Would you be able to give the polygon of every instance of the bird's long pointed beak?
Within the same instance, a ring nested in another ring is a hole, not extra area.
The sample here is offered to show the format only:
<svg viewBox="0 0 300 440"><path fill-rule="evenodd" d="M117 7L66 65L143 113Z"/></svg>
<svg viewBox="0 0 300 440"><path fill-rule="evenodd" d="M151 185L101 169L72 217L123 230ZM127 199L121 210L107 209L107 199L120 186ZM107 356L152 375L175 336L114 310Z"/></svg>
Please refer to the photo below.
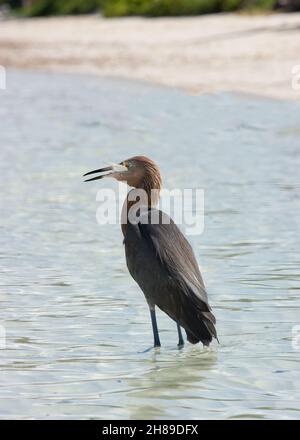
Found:
<svg viewBox="0 0 300 440"><path fill-rule="evenodd" d="M119 164L111 164L110 166L95 170L88 172L83 175L83 177L94 174L98 173L101 174L97 176L92 178L86 179L85 182L97 180L104 178L104 177L113 175L115 173L123 172L127 171L127 167L123 165Z"/></svg>
<svg viewBox="0 0 300 440"><path fill-rule="evenodd" d="M113 169L113 167L111 166L108 167L106 167L99 169L88 172L83 175L83 177L85 177L92 174L100 173L102 174L99 175L97 176L92 178L86 179L85 182L90 181L101 179L106 175L111 173ZM106 173L104 174L103 175L102 173Z"/></svg>

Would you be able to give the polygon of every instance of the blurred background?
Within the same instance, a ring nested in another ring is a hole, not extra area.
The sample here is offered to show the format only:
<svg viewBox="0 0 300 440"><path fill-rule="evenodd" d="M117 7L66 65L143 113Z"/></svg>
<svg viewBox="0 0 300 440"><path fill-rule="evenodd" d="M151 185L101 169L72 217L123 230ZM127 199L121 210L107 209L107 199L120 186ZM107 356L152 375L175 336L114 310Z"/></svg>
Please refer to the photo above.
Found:
<svg viewBox="0 0 300 440"><path fill-rule="evenodd" d="M297 90L292 85L294 70L299 68L300 22L300 13L286 11L296 11L300 4L297 0L281 0L285 3L269 0L107 0L68 0L63 2L51 0L1 2L0 43L0 63L7 68L15 68L95 74L103 76L143 80L184 89L189 93L196 94L231 91L255 94L276 98L298 100L300 85L297 74Z"/></svg>
<svg viewBox="0 0 300 440"><path fill-rule="evenodd" d="M0 417L18 419L91 419L217 419L299 419L300 412L299 354L300 266L300 150L300 57L300 17L298 0L277 1L271 0L139 0L65 1L1 1L0 38L0 186L1 190L0 251ZM137 154L149 156L160 165L165 189L204 189L205 221L203 234L188 237L194 249L216 318L220 345L214 343L209 350L188 344L178 351L176 327L163 313L157 313L162 349L145 351L152 343L152 331L144 296L127 272L120 225L97 225L97 191L118 186L111 180L83 184L82 175L89 170L102 167L107 161L119 162Z"/></svg>
<svg viewBox="0 0 300 440"><path fill-rule="evenodd" d="M12 1L0 0L2 4L7 6L22 15L29 16L44 16L53 15L82 14L100 11L105 17L112 17L132 15L157 16L169 16L194 15L241 10L252 10L269 11L281 9L289 11L299 10L300 6L299 0L67 0L62 2L57 0L10 0Z"/></svg>

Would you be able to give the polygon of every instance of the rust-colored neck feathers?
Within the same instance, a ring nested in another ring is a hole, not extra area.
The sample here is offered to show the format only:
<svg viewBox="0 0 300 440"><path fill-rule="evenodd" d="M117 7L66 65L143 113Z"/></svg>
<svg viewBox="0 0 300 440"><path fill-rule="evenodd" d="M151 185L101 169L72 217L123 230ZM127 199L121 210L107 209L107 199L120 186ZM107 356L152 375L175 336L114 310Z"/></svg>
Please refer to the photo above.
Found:
<svg viewBox="0 0 300 440"><path fill-rule="evenodd" d="M131 159L135 164L135 169L127 182L130 186L135 187L128 194L124 203L122 211L121 226L124 237L125 236L128 219L128 215L130 210L135 204L140 202L140 192L137 190L144 190L146 197L146 202L149 209L156 206L159 200L159 196L162 184L160 172L156 164L149 158L142 156L137 156Z"/></svg>
<svg viewBox="0 0 300 440"><path fill-rule="evenodd" d="M136 161L140 161L144 169L144 174L142 178L135 187L140 188L145 190L148 196L149 200L149 205L154 206L158 203L159 197L159 193L161 189L162 182L160 172L156 164L151 160L142 156L140 156L135 158Z"/></svg>

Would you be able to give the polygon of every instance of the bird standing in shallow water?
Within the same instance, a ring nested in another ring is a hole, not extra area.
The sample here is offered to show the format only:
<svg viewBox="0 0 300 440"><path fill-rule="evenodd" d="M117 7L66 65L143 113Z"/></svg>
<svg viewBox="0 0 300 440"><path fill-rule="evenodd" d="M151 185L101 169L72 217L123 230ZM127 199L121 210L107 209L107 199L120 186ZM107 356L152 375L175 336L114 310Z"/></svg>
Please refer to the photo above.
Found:
<svg viewBox="0 0 300 440"><path fill-rule="evenodd" d="M107 177L112 177L119 181L125 181L131 188L123 205L122 214L122 225L127 265L130 273L142 290L149 306L154 338L154 347L160 347L160 342L155 311L156 305L176 322L178 333L178 346L184 345L181 327L185 329L188 341L194 345L201 341L206 347L210 344L213 338L217 338L215 326L216 321L209 305L206 291L194 253L189 243L174 222L164 213L155 208L159 200L159 193L161 189L161 179L160 172L156 164L148 158L143 156L137 156L120 163L86 173L84 177L93 174L99 174L84 181L98 180ZM130 212L139 206L139 221L131 221ZM146 193L146 206L141 204L137 205L140 195L139 189ZM155 217L155 222L151 221Z"/></svg>

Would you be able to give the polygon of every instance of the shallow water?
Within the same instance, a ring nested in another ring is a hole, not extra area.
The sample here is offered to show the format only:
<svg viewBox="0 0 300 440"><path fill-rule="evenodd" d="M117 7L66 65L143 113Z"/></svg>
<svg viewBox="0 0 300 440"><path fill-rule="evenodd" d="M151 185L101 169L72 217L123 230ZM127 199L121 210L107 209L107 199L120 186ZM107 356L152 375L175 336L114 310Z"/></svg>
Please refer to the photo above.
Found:
<svg viewBox="0 0 300 440"><path fill-rule="evenodd" d="M299 103L280 102L230 95L191 97L179 91L126 81L80 76L10 71L8 75L8 89L0 92L0 177L1 181L0 290L2 331L6 330L6 348L0 349L0 414L2 418L188 418L300 418L300 380L299 376L300 340L292 342L292 327L300 324L300 236L299 225L300 203L300 110ZM80 176L87 171L102 166L104 161L120 161L136 154L147 154L160 164L165 186L169 188L203 188L205 192L205 226L203 234L189 237L199 262L217 320L220 344L214 343L209 351L189 344L178 351L176 327L164 314L158 313L162 350L142 352L152 344L151 326L144 297L127 272L119 225L98 226L95 216L98 205L94 196L103 183L83 184Z"/></svg>

